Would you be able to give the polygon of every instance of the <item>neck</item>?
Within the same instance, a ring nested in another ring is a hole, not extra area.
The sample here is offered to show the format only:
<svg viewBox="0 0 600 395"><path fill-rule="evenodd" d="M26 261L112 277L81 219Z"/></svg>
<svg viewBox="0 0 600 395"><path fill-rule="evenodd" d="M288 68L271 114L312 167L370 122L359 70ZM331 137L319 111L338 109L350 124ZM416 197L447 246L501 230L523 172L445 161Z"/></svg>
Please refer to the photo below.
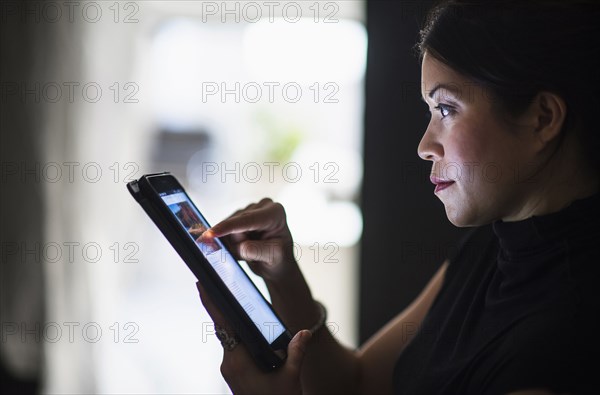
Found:
<svg viewBox="0 0 600 395"><path fill-rule="evenodd" d="M523 220L532 216L538 216L557 212L568 206L574 201L588 197L598 192L600 188L598 176L589 164L585 162L573 135L571 133L563 142L560 147L528 183L532 186L525 192L525 197L520 205L521 209L501 219L506 222Z"/></svg>

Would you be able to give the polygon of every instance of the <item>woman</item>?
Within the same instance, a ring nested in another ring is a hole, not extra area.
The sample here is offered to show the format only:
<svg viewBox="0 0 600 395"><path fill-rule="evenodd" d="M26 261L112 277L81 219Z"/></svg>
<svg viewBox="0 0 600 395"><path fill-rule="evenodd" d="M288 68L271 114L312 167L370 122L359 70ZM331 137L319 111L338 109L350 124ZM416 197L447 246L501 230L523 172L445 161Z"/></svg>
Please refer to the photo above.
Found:
<svg viewBox="0 0 600 395"><path fill-rule="evenodd" d="M431 112L431 119L417 150L420 157L432 163L431 180L451 222L459 227L474 227L454 256L447 258L414 302L357 351L342 348L324 326L312 332L306 331L323 318L292 255L292 241L282 206L267 199L253 204L210 229L203 237L227 236L240 258L252 262L252 269L265 279L275 308L291 330L298 333L290 343L286 365L272 374L263 374L254 365L242 344L224 352L222 372L234 393L332 393L487 394L582 393L596 388L593 362L598 354L600 302L598 284L600 199L598 194L600 161L597 152L600 147L595 112L599 107L600 7L590 1L444 1L430 11L419 45L422 64L422 95ZM201 289L201 299L217 325L228 326ZM276 254L260 254L260 247L272 249L277 242ZM403 330L418 326L418 333Z"/></svg>

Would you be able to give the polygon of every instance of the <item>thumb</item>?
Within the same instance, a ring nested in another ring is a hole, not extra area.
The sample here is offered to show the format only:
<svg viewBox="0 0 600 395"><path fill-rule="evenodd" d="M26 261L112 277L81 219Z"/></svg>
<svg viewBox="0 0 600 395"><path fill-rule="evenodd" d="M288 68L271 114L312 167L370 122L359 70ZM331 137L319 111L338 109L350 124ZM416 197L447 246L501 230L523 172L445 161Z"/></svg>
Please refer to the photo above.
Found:
<svg viewBox="0 0 600 395"><path fill-rule="evenodd" d="M293 337L288 346L287 366L293 369L300 370L308 345L312 337L312 333L308 330L301 330Z"/></svg>

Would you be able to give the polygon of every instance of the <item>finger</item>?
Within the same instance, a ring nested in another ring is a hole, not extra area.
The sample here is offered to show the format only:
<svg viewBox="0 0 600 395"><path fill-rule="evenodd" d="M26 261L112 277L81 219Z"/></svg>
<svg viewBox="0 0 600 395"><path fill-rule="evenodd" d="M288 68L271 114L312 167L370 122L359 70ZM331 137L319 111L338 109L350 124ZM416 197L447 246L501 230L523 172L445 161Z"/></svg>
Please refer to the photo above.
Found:
<svg viewBox="0 0 600 395"><path fill-rule="evenodd" d="M225 219L229 219L238 216L254 209L261 208L265 206L266 205L273 203L273 200L269 198L264 198L259 201L260 202L248 204L245 208L237 210L232 214L228 217Z"/></svg>
<svg viewBox="0 0 600 395"><path fill-rule="evenodd" d="M221 240L230 244L238 244L247 239L248 239L248 235L241 233L233 233L228 235L226 235L218 238L222 239Z"/></svg>
<svg viewBox="0 0 600 395"><path fill-rule="evenodd" d="M266 201L261 207L243 212L238 215L225 220L212 227L207 231L209 235L219 237L230 234L257 231L268 231L280 227L285 221L285 216L283 208L280 204L269 204ZM281 211L279 214L277 210Z"/></svg>
<svg viewBox="0 0 600 395"><path fill-rule="evenodd" d="M225 236L219 238L224 245L231 253L236 260L241 260L239 252L239 244L243 241L247 239L244 235L240 234L234 234Z"/></svg>
<svg viewBox="0 0 600 395"><path fill-rule="evenodd" d="M246 261L246 262L248 266L252 271L254 273L262 277L263 277L264 273L264 263L260 262L252 261Z"/></svg>
<svg viewBox="0 0 600 395"><path fill-rule="evenodd" d="M263 207L272 203L273 203L273 200L270 198L263 198L258 202L247 205L245 209L241 210L238 211L242 211L241 212L249 210Z"/></svg>
<svg viewBox="0 0 600 395"><path fill-rule="evenodd" d="M211 298L206 291L199 281L196 284L200 297L202 303L214 322L214 324L225 328L229 327L228 323L226 319L222 313L217 307L214 303Z"/></svg>
<svg viewBox="0 0 600 395"><path fill-rule="evenodd" d="M223 357L221 365L221 372L228 382L228 378L233 377L239 378L243 374L257 375L259 369L247 348L241 341L234 349L223 353Z"/></svg>
<svg viewBox="0 0 600 395"><path fill-rule="evenodd" d="M263 207L271 204L275 202L270 198L267 197L262 199L257 203L258 208L259 207Z"/></svg>
<svg viewBox="0 0 600 395"><path fill-rule="evenodd" d="M301 366L309 343L312 337L311 331L307 330L301 330L293 337L288 346L288 355L286 365L288 368L300 371Z"/></svg>
<svg viewBox="0 0 600 395"><path fill-rule="evenodd" d="M262 230L265 228L264 220L268 218L259 210L251 212L245 212L245 213L225 220L212 227L207 231L210 236L216 237L220 237L231 234L248 232Z"/></svg>
<svg viewBox="0 0 600 395"><path fill-rule="evenodd" d="M234 239L234 235L230 235L219 237L219 239L236 260L241 260L240 252L240 248L239 244L243 241L247 239L244 235L238 234L237 240ZM212 246L214 250L218 249L216 241L214 240L215 236L208 230L197 236L196 243L201 243L208 246Z"/></svg>
<svg viewBox="0 0 600 395"><path fill-rule="evenodd" d="M238 248L241 259L248 261L255 261L264 262L268 264L273 264L274 262L278 262L282 260L282 252L285 247L282 239L271 239L269 240L248 240L241 243Z"/></svg>

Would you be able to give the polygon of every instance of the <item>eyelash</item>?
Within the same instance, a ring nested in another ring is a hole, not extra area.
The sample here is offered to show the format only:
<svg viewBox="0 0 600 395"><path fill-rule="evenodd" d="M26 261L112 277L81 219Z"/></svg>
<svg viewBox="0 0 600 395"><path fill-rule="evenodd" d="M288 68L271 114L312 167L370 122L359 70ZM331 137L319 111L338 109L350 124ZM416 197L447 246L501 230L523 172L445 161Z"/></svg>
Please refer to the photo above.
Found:
<svg viewBox="0 0 600 395"><path fill-rule="evenodd" d="M435 107L433 108L438 111L439 111L442 118L453 115L454 111L452 107L445 104L439 104ZM444 111L447 112L445 116L444 114Z"/></svg>

